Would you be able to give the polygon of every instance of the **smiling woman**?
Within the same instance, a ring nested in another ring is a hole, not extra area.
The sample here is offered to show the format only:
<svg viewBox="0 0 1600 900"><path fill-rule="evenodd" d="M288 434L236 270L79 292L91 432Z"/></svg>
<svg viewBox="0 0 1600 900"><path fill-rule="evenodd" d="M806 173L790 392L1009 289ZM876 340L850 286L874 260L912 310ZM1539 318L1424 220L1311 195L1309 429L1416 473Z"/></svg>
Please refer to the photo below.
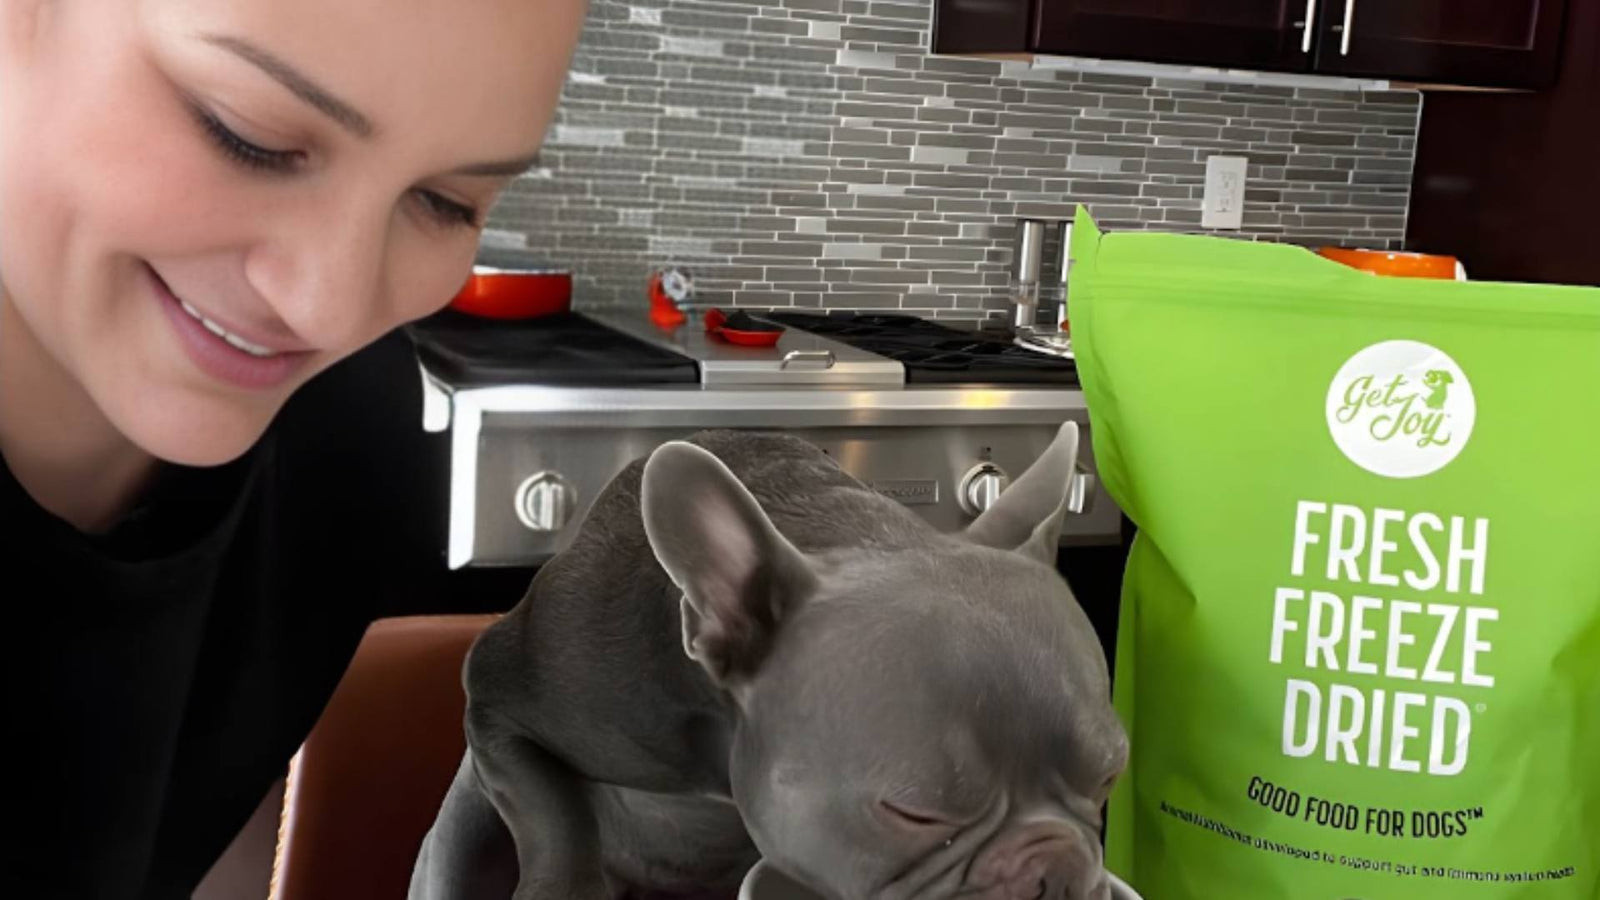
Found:
<svg viewBox="0 0 1600 900"><path fill-rule="evenodd" d="M11 585L39 585L37 597L6 590L13 635L37 631L31 647L7 658L7 683L37 685L14 722L38 749L14 814L33 823L23 871L50 876L33 896L185 896L309 727L390 579L416 561L438 549L390 541L372 522L404 517L372 504L396 488L373 441L418 422L404 389L415 381L386 335L444 306L469 272L483 216L504 184L530 164L551 117L584 15L584 0L414 0L399 14L387 0L8 0L0 9L0 522L9 538L0 555ZM335 541L359 528L390 553L381 561ZM349 396L361 378L379 378L387 397Z"/></svg>

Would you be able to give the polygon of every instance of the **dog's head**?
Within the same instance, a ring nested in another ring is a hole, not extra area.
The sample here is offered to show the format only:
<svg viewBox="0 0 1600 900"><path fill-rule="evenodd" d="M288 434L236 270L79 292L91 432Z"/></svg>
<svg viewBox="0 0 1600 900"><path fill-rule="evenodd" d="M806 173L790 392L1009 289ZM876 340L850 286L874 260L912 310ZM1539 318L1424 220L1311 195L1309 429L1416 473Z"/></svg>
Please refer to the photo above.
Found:
<svg viewBox="0 0 1600 900"><path fill-rule="evenodd" d="M684 647L732 697L738 716L730 762L731 792L760 851L780 869L833 898L983 897L1100 900L1108 895L1099 846L1100 810L1126 759L1126 737L1110 707L1105 659L1088 620L1053 565L1078 449L1078 428L1068 423L1040 459L962 535L931 535L925 544L893 549L862 547L806 556L779 532L747 489L712 454L684 442L664 445L645 467L642 509L655 556L683 592Z"/></svg>

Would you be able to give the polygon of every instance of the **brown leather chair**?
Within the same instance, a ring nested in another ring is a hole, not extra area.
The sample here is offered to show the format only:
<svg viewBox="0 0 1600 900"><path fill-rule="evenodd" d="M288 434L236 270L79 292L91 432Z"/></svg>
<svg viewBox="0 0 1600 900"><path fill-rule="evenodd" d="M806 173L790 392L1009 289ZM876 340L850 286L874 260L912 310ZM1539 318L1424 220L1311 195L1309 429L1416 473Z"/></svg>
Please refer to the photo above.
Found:
<svg viewBox="0 0 1600 900"><path fill-rule="evenodd" d="M355 900L405 897L418 848L434 819L464 752L462 662L475 637L498 617L494 615L460 615L383 619L372 624L323 714L291 764L281 818L270 894L271 900Z"/></svg>

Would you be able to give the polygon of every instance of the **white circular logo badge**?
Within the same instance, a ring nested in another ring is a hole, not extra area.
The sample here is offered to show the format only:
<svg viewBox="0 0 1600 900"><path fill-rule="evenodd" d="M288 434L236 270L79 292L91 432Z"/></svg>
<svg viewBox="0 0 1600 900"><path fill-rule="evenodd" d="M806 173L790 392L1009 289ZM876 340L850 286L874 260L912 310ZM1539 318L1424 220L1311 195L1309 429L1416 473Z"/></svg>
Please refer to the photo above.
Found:
<svg viewBox="0 0 1600 900"><path fill-rule="evenodd" d="M1456 458L1472 434L1476 413L1475 399L1468 377L1451 357L1431 345L1411 340L1393 340L1371 345L1354 354L1337 372L1326 395L1326 419L1334 442L1353 463L1375 474L1393 478L1412 478L1434 473Z"/></svg>

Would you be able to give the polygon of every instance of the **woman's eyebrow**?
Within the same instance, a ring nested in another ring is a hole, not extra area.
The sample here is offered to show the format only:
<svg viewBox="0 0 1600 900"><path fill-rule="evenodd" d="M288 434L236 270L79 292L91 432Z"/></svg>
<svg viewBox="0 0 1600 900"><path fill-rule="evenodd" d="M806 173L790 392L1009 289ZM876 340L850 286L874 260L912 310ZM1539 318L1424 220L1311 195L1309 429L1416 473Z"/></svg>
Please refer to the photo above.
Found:
<svg viewBox="0 0 1600 900"><path fill-rule="evenodd" d="M505 176L515 177L524 174L541 160L537 152L527 156L505 160L470 164L454 170L455 174L490 177Z"/></svg>
<svg viewBox="0 0 1600 900"><path fill-rule="evenodd" d="M376 131L371 120L352 106L275 55L245 39L227 35L207 34L201 36L205 41L228 51L252 64L286 88L303 101L321 112L358 137L368 138Z"/></svg>

